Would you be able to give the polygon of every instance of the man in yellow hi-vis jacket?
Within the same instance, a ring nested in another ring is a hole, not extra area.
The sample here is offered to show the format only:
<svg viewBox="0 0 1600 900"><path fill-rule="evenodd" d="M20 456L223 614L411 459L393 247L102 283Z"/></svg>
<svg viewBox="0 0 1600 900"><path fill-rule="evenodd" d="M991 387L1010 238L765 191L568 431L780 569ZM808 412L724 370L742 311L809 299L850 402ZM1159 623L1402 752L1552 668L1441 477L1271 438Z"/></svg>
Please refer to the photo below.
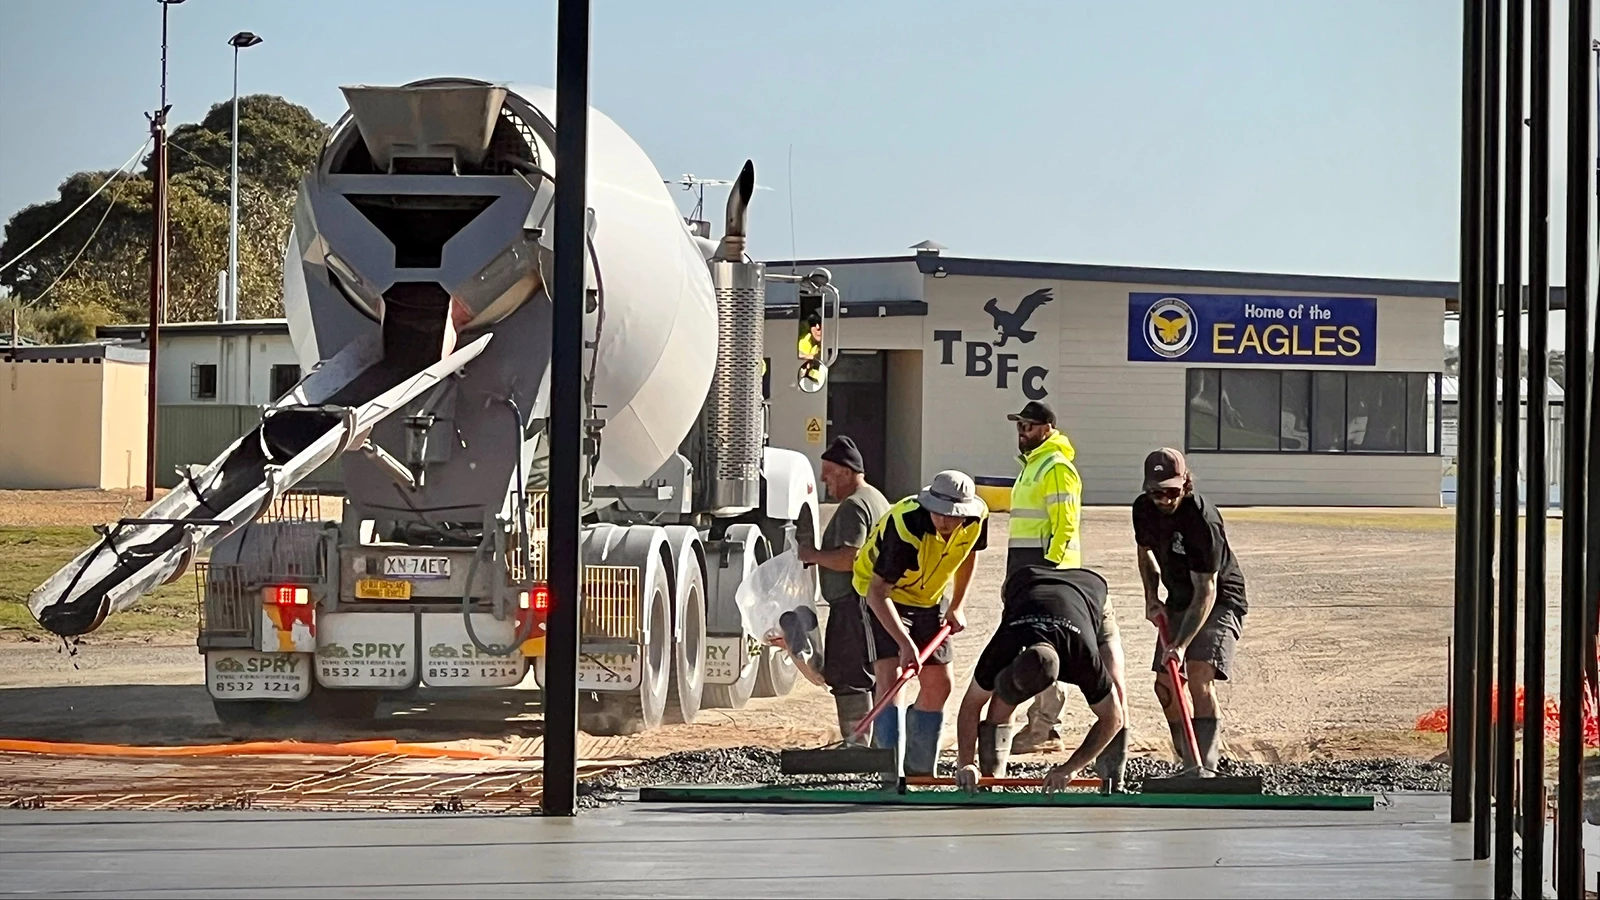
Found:
<svg viewBox="0 0 1600 900"><path fill-rule="evenodd" d="M1082 567L1081 480L1074 463L1075 449L1065 434L1056 429L1056 413L1045 403L1030 400L1019 412L1007 416L1016 426L1022 468L1012 490L1007 565L1007 574L1026 566L1046 565L1061 569ZM1067 693L1056 683L1037 696L1029 708L1027 724L1012 742L1012 752L1022 754L1063 748L1059 728ZM1101 648L1115 683L1126 697L1123 663L1115 618L1108 598L1105 613L1108 628L1107 643ZM1125 755L1125 732L1114 740L1109 757Z"/></svg>

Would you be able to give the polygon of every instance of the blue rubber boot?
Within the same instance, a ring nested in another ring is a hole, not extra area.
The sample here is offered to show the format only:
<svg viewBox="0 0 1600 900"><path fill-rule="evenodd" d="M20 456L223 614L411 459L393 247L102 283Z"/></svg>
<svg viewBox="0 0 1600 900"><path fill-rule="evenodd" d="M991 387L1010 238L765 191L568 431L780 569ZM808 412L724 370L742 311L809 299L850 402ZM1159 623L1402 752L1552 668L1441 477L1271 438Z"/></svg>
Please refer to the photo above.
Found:
<svg viewBox="0 0 1600 900"><path fill-rule="evenodd" d="M939 743L944 715L943 710L929 711L912 708L906 711L905 771L907 775L935 775L939 749Z"/></svg>
<svg viewBox="0 0 1600 900"><path fill-rule="evenodd" d="M898 750L900 743L900 721L903 708L891 704L874 718L871 730L871 747Z"/></svg>

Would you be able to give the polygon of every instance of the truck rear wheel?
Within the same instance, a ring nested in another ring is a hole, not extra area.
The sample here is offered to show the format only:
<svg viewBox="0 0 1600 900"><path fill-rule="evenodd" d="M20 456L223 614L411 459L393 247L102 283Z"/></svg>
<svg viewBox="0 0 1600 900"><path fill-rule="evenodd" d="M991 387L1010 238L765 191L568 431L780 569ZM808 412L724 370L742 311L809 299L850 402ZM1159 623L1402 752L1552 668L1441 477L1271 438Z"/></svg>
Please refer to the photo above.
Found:
<svg viewBox="0 0 1600 900"><path fill-rule="evenodd" d="M705 688L705 670L706 618L704 580L697 558L688 560L686 565L680 568L677 606L682 632L673 643L672 670L665 711L665 721L673 723L693 723L702 705Z"/></svg>
<svg viewBox="0 0 1600 900"><path fill-rule="evenodd" d="M731 709L743 709L753 695L760 669L760 660L753 660L745 666L738 681L730 684L706 685L703 696L702 708Z"/></svg>
<svg viewBox="0 0 1600 900"><path fill-rule="evenodd" d="M638 733L659 727L663 722L672 670L674 644L668 582L664 567L654 567L654 581L644 593L644 613L648 618L648 645L641 648L639 686L630 692L587 691L580 695L580 726L583 731L595 736L614 736Z"/></svg>
<svg viewBox="0 0 1600 900"><path fill-rule="evenodd" d="M777 648L768 646L764 648L758 660L757 671L754 688L754 696L764 698L786 696L792 689L798 676L798 671L790 654Z"/></svg>

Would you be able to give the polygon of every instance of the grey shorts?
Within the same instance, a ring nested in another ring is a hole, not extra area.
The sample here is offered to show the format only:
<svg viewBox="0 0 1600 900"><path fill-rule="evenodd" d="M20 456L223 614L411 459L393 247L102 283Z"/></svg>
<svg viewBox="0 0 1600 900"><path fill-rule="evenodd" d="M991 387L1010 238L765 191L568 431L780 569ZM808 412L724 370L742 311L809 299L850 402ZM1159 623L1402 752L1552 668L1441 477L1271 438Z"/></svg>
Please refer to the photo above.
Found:
<svg viewBox="0 0 1600 900"><path fill-rule="evenodd" d="M1217 671L1217 680L1228 681L1238 641L1242 635L1242 618L1233 607L1219 603L1214 606L1209 617L1186 649L1185 660L1208 663ZM1159 643L1152 664L1152 671L1161 673L1165 672Z"/></svg>

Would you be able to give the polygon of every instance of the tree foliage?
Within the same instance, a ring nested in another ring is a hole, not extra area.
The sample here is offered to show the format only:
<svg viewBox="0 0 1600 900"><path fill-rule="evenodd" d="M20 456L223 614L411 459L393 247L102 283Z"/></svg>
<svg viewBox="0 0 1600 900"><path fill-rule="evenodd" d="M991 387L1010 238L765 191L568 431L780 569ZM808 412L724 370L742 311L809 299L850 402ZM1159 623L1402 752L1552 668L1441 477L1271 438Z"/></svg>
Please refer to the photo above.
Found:
<svg viewBox="0 0 1600 900"><path fill-rule="evenodd" d="M21 261L0 274L0 282L23 307L39 314L28 318L36 335L58 341L79 337L96 324L148 320L152 211L151 153L140 173L122 175L62 228ZM316 158L328 129L306 109L274 95L240 97L239 150L239 315L244 318L282 316L281 260L299 180ZM214 105L200 122L174 127L168 139L168 281L166 322L214 319L220 274L227 268L232 110L231 100ZM56 199L22 209L6 223L0 260L9 260L40 238L112 176L112 172L78 172L61 182Z"/></svg>

